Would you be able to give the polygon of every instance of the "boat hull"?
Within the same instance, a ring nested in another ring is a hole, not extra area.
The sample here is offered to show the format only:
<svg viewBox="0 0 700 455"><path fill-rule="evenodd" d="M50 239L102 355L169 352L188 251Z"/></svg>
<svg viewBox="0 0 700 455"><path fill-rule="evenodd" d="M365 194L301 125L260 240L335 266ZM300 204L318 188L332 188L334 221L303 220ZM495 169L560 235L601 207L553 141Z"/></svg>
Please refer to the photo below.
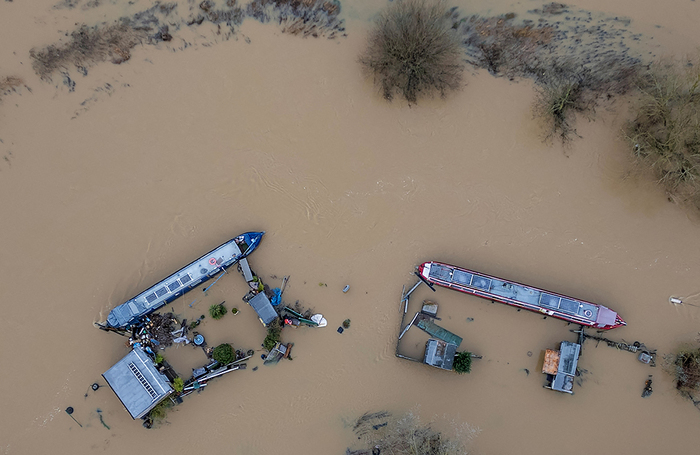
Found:
<svg viewBox="0 0 700 455"><path fill-rule="evenodd" d="M222 271L236 264L255 250L260 242L264 232L249 232L240 235L219 246L122 304L114 308L107 317L107 326L114 328L126 328L175 299L185 294Z"/></svg>
<svg viewBox="0 0 700 455"><path fill-rule="evenodd" d="M625 321L615 312L604 306L503 279L497 277L451 265L437 262L425 262L419 266L419 275L429 283L441 286L479 297L536 312L573 323L604 330L608 330L626 325Z"/></svg>

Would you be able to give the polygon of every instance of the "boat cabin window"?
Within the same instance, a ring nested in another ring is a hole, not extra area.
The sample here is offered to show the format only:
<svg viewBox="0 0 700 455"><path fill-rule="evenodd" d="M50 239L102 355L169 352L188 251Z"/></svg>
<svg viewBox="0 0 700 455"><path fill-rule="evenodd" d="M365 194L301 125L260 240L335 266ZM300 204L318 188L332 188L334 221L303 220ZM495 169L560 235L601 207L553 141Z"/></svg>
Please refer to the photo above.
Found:
<svg viewBox="0 0 700 455"><path fill-rule="evenodd" d="M543 292L540 297L540 304L543 306L555 309L559 307L559 302L560 298Z"/></svg>
<svg viewBox="0 0 700 455"><path fill-rule="evenodd" d="M439 279L446 281L451 281L452 269L442 266L435 264L433 264L430 269L430 276Z"/></svg>
<svg viewBox="0 0 700 455"><path fill-rule="evenodd" d="M475 275L474 276L472 280L472 286L478 288L482 289L486 291L489 291L491 286L491 279Z"/></svg>
<svg viewBox="0 0 700 455"><path fill-rule="evenodd" d="M174 292L181 287L180 281L176 280L175 281L167 285L169 292Z"/></svg>
<svg viewBox="0 0 700 455"><path fill-rule="evenodd" d="M470 285L473 275L469 273L459 270L455 270L452 279L453 282L464 285Z"/></svg>
<svg viewBox="0 0 700 455"><path fill-rule="evenodd" d="M568 299L561 298L560 304L559 308L564 311L571 313L576 314L579 308L579 303L575 301Z"/></svg>

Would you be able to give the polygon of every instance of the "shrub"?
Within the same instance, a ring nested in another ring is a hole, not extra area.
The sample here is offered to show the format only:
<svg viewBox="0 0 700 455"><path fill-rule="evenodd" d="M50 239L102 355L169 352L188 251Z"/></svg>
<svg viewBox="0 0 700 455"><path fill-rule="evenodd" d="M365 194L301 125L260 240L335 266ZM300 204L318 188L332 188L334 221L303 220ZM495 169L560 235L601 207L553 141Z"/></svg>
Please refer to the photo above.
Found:
<svg viewBox="0 0 700 455"><path fill-rule="evenodd" d="M159 352L157 353L156 353L154 361L155 364L159 364L163 362L164 360L164 359L163 355Z"/></svg>
<svg viewBox="0 0 700 455"><path fill-rule="evenodd" d="M348 329L350 327L351 321L350 319L347 319L343 321L342 326L346 329Z"/></svg>
<svg viewBox="0 0 700 455"><path fill-rule="evenodd" d="M696 347L683 347L678 350L675 355L670 358L666 369L674 376L676 388L683 394L688 396L700 392L700 350Z"/></svg>
<svg viewBox="0 0 700 455"><path fill-rule="evenodd" d="M399 93L410 103L416 103L420 94L438 93L444 98L448 91L457 90L461 86L463 66L462 61L463 52L457 31L453 28L446 5L440 0L395 0L379 15L369 35L367 48L358 60L368 73L374 77L375 82L381 89L385 100L392 100L395 93Z"/></svg>
<svg viewBox="0 0 700 455"><path fill-rule="evenodd" d="M573 112L585 112L591 105L590 101L584 99L582 85L580 81L573 79L563 78L549 81L536 87L536 98L533 110L536 117L542 118L545 123L544 138L547 143L555 136L559 137L563 143L567 143L575 133L573 125Z"/></svg>
<svg viewBox="0 0 700 455"><path fill-rule="evenodd" d="M281 335L281 328L280 324L279 319L276 319L268 325L268 332L263 342L263 346L267 351L271 351L274 347L276 343L280 341Z"/></svg>
<svg viewBox="0 0 700 455"><path fill-rule="evenodd" d="M234 307L234 308L231 309L231 313L235 315L238 314L239 310L238 309Z"/></svg>
<svg viewBox="0 0 700 455"><path fill-rule="evenodd" d="M223 303L219 304L215 304L210 306L209 311L210 316L214 319L217 320L221 319L227 313L227 309L225 307Z"/></svg>
<svg viewBox="0 0 700 455"><path fill-rule="evenodd" d="M235 360L235 354L232 346L228 343L224 343L214 348L212 355L213 359L217 361L223 365L227 365Z"/></svg>
<svg viewBox="0 0 700 455"><path fill-rule="evenodd" d="M182 392L184 388L184 382L182 378L178 377L176 377L173 381L173 387L177 393Z"/></svg>
<svg viewBox="0 0 700 455"><path fill-rule="evenodd" d="M160 421L164 420L167 416L167 412L171 405L171 401L169 399L165 399L157 404L149 413L149 418L153 421Z"/></svg>
<svg viewBox="0 0 700 455"><path fill-rule="evenodd" d="M678 64L671 62L660 62L651 66L648 72L639 78L640 99L634 109L635 117L627 126L626 136L635 157L653 171L658 180L670 194L692 202L700 209L700 68L697 63L690 62L681 69Z"/></svg>
<svg viewBox="0 0 700 455"><path fill-rule="evenodd" d="M471 368L472 356L470 352L464 351L456 354L454 359L453 366L454 371L460 374L466 373L470 373Z"/></svg>

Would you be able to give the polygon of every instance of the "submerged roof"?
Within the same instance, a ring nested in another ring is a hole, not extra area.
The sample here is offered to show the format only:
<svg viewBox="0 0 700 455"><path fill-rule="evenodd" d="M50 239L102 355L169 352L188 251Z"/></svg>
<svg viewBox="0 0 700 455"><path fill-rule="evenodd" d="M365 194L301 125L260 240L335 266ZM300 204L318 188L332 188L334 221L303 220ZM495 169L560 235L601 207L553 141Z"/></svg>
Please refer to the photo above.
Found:
<svg viewBox="0 0 700 455"><path fill-rule="evenodd" d="M456 354L457 345L440 340L431 339L426 343L426 347L424 359L424 363L436 367L447 370L452 370L453 366L454 358Z"/></svg>
<svg viewBox="0 0 700 455"><path fill-rule="evenodd" d="M562 392L572 393L574 378L576 373L577 363L579 356L581 347L579 344L566 341L562 341L559 354L560 354L557 368L557 372L552 383L552 389Z"/></svg>
<svg viewBox="0 0 700 455"><path fill-rule="evenodd" d="M458 347L462 343L463 339L457 335L435 324L432 319L420 313L416 319L417 321L416 326L423 330L432 336L448 343L452 343Z"/></svg>
<svg viewBox="0 0 700 455"><path fill-rule="evenodd" d="M270 301L264 292L260 292L248 301L249 305L255 310L259 317L262 323L266 326L278 317L278 315L274 308L271 304Z"/></svg>
<svg viewBox="0 0 700 455"><path fill-rule="evenodd" d="M134 419L143 417L157 404L174 391L166 377L157 370L153 362L140 347L135 347L133 350L102 375L130 414Z"/></svg>

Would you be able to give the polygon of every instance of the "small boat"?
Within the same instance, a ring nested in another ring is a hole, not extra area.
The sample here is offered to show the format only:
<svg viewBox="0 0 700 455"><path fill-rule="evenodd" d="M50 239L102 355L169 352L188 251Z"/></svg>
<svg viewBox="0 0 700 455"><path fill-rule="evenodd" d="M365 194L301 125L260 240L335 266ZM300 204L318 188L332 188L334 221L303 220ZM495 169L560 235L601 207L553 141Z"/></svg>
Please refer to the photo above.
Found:
<svg viewBox="0 0 700 455"><path fill-rule="evenodd" d="M198 285L210 279L219 272L236 264L256 249L265 232L249 232L238 236L223 244L206 254L122 304L113 309L107 317L107 327L119 329L128 327L142 318L193 289Z"/></svg>
<svg viewBox="0 0 700 455"><path fill-rule="evenodd" d="M425 262L419 266L418 275L429 284L435 284L486 299L503 303L574 323L603 330L607 330L627 325L625 321L614 311L604 306L514 282L455 266L437 262Z"/></svg>

